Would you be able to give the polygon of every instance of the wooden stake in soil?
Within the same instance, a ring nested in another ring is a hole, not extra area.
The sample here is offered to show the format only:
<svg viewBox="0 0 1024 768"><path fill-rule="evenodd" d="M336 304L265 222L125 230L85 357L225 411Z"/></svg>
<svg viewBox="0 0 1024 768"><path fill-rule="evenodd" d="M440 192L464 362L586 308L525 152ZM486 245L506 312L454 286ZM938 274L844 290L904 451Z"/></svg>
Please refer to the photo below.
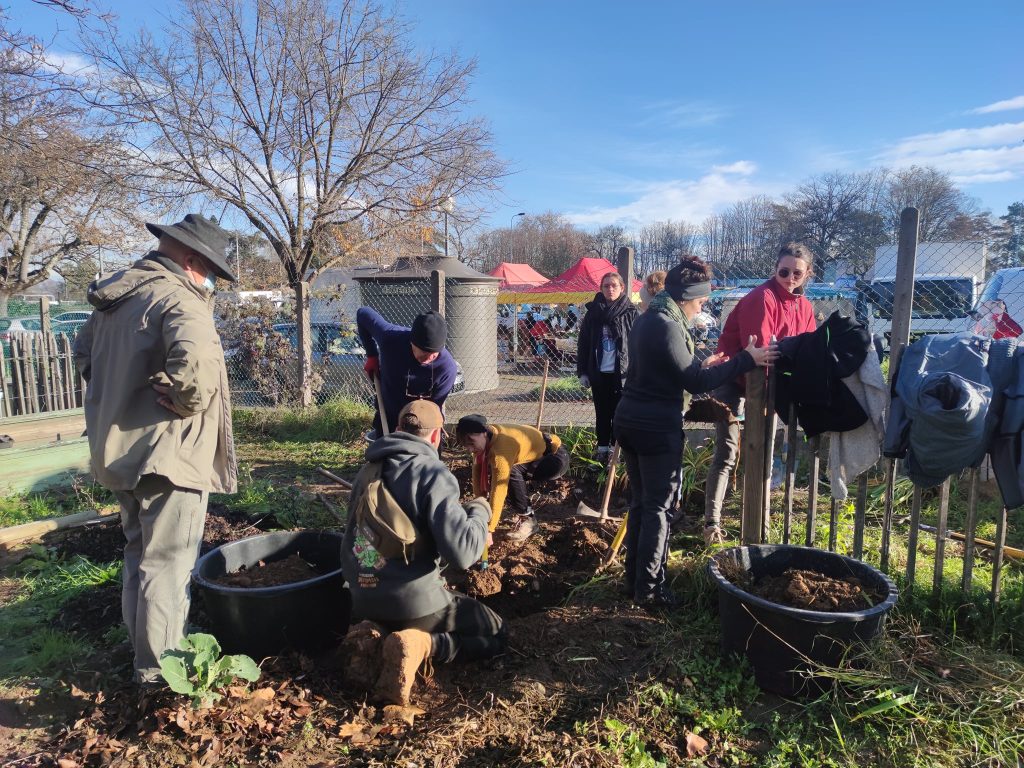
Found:
<svg viewBox="0 0 1024 768"><path fill-rule="evenodd" d="M997 520L995 556L993 564L993 570L991 594L993 605L998 604L1000 598L1001 584L1001 575L1004 559L1004 550L1006 542L1007 514L1007 508L1003 506L997 516Z"/></svg>
<svg viewBox="0 0 1024 768"><path fill-rule="evenodd" d="M922 490L916 484L913 489L910 524L910 530L908 536L907 571L907 586L908 592L913 591L915 583L916 562L918 545L918 535L922 504Z"/></svg>
<svg viewBox="0 0 1024 768"><path fill-rule="evenodd" d="M316 467L317 472L345 488L351 490L353 487L351 483L325 469L324 467Z"/></svg>
<svg viewBox="0 0 1024 768"><path fill-rule="evenodd" d="M811 457L808 496L808 509L806 521L805 546L814 546L814 537L816 526L820 464L819 450L820 446L820 436L815 436L809 440Z"/></svg>
<svg viewBox="0 0 1024 768"><path fill-rule="evenodd" d="M943 585L944 558L950 495L951 478L947 477L941 486L936 537L935 565L933 576L933 596L937 598L941 593Z"/></svg>
<svg viewBox="0 0 1024 768"><path fill-rule="evenodd" d="M743 545L760 544L762 540L766 482L765 477L765 454L767 422L766 403L766 376L764 370L756 369L747 374L745 382L746 398L746 415L743 433L743 450L744 460L741 526L741 541Z"/></svg>
<svg viewBox="0 0 1024 768"><path fill-rule="evenodd" d="M13 415L11 411L11 400L12 394L9 385L8 365L2 344L0 344L0 416L6 417Z"/></svg>
<svg viewBox="0 0 1024 768"><path fill-rule="evenodd" d="M549 359L545 358L544 363L542 384L539 399L538 410L536 424L536 428L540 430L542 422L549 374Z"/></svg>
<svg viewBox="0 0 1024 768"><path fill-rule="evenodd" d="M829 528L828 549L831 553L836 551L837 541L838 515L838 509L839 503L836 498L831 497L830 502L830 515Z"/></svg>
<svg viewBox="0 0 1024 768"><path fill-rule="evenodd" d="M961 588L965 594L971 590L973 571L973 566L975 543L975 532L979 491L980 468L974 467L970 472L969 498L965 524L966 535L965 539Z"/></svg>
<svg viewBox="0 0 1024 768"><path fill-rule="evenodd" d="M894 499L895 480L897 468L896 459L886 459L886 480L880 550L880 570L888 573L892 518Z"/></svg>
<svg viewBox="0 0 1024 768"><path fill-rule="evenodd" d="M791 536L793 505L793 500L795 485L795 474L797 454L797 420L795 408L791 404L787 424L787 444L786 469L784 493L784 521L783 544L790 544Z"/></svg>
<svg viewBox="0 0 1024 768"><path fill-rule="evenodd" d="M867 471L860 475L858 479L854 518L853 558L858 559L863 559L863 549L867 500L868 488L868 482Z"/></svg>

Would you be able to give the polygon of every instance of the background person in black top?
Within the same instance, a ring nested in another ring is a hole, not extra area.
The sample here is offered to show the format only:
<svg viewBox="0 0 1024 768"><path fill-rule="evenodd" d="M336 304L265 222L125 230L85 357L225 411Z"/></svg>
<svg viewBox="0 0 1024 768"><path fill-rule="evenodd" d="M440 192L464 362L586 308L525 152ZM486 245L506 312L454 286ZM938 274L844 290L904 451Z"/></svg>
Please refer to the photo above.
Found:
<svg viewBox="0 0 1024 768"><path fill-rule="evenodd" d="M577 372L582 386L591 388L596 415L597 458L601 462L607 458L612 437L612 420L622 392L622 380L628 369L628 335L639 313L632 303L622 277L616 272L609 272L602 277L601 290L587 306L580 328L577 350Z"/></svg>

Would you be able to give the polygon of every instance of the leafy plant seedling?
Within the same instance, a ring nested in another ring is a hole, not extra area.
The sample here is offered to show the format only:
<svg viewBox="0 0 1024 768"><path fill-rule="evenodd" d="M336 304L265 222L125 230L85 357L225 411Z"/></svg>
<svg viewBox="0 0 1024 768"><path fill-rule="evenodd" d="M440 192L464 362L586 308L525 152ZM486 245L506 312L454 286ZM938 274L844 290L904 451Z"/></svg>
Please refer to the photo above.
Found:
<svg viewBox="0 0 1024 768"><path fill-rule="evenodd" d="M180 650L170 650L163 653L160 659L161 675L173 691L190 696L194 708L208 708L223 696L217 690L228 686L236 677L252 682L260 678L260 669L253 659L246 655L231 655L221 656L221 648L213 634L195 633L187 636L182 642Z"/></svg>

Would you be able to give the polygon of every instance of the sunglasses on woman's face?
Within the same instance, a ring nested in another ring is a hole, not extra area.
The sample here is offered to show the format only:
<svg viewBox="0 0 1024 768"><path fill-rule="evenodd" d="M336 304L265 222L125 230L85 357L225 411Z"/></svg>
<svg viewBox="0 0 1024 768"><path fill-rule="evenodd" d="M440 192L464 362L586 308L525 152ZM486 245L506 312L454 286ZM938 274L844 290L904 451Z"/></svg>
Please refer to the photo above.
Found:
<svg viewBox="0 0 1024 768"><path fill-rule="evenodd" d="M803 270L792 270L785 267L777 269L777 275L782 278L785 279L789 277L791 273L795 279L801 279L805 273Z"/></svg>

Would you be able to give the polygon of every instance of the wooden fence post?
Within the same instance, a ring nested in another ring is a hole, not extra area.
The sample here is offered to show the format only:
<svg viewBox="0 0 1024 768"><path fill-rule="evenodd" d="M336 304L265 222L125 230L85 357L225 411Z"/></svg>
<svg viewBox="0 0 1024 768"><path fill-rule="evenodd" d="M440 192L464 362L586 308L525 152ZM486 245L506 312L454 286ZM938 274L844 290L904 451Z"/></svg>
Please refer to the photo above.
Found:
<svg viewBox="0 0 1024 768"><path fill-rule="evenodd" d="M741 543L745 545L762 543L766 481L765 476L765 431L767 427L766 408L767 384L765 370L758 368L746 374L746 403L742 445L743 465L743 484L741 530Z"/></svg>
<svg viewBox="0 0 1024 768"><path fill-rule="evenodd" d="M624 283L626 295L631 298L634 275L634 251L632 247L624 246L617 249L616 260L616 267L618 272Z"/></svg>

